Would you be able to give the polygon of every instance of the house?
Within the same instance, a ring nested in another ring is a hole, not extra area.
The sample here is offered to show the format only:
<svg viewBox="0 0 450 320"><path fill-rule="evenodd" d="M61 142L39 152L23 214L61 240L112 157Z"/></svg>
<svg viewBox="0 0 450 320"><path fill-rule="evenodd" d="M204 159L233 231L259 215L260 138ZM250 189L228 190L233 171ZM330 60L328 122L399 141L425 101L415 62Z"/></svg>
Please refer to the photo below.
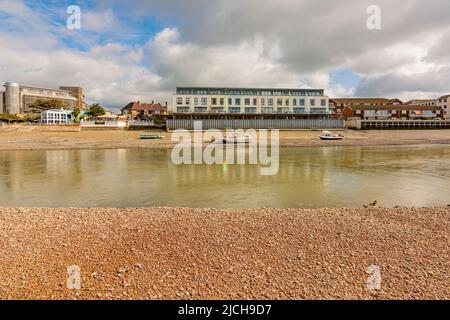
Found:
<svg viewBox="0 0 450 320"><path fill-rule="evenodd" d="M442 110L436 106L405 105L407 104L393 105L385 104L383 105L374 105L370 106L366 105L359 105L347 106L343 108L341 118L348 120L427 120L439 118L443 119L444 115Z"/></svg>
<svg viewBox="0 0 450 320"><path fill-rule="evenodd" d="M46 125L65 125L72 124L74 121L73 111L71 110L59 109L56 109L52 110L48 110L41 112L40 117L40 123Z"/></svg>
<svg viewBox="0 0 450 320"><path fill-rule="evenodd" d="M160 103L154 103L154 101L151 102L153 103L142 103L139 101L135 102L132 102L128 104L128 105L121 109L121 111L123 115L127 115L135 117L142 117L156 115L163 115L167 114L167 108L163 107Z"/></svg>
<svg viewBox="0 0 450 320"><path fill-rule="evenodd" d="M330 98L330 104L333 108L333 114L335 119L342 119L343 111L345 107L360 106L371 106L394 105L400 105L404 103L398 99L376 98Z"/></svg>
<svg viewBox="0 0 450 320"><path fill-rule="evenodd" d="M444 119L446 119L450 118L449 110L450 102L450 95L446 95L441 97L436 100L436 106L440 108L443 112Z"/></svg>

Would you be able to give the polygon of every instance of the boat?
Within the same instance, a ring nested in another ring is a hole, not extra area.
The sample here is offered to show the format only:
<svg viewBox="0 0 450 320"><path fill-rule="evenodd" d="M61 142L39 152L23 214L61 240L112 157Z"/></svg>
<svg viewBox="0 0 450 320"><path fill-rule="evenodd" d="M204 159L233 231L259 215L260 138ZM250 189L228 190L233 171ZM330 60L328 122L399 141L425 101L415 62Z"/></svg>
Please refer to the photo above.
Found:
<svg viewBox="0 0 450 320"><path fill-rule="evenodd" d="M339 134L335 134L331 132L327 131L323 131L320 135L319 138L322 140L343 140L344 138L344 136Z"/></svg>
<svg viewBox="0 0 450 320"><path fill-rule="evenodd" d="M224 138L223 141L224 144L248 144L250 143L250 139L247 137L243 138L238 138L240 139L231 138Z"/></svg>
<svg viewBox="0 0 450 320"><path fill-rule="evenodd" d="M217 142L225 144L248 144L250 143L250 139L249 136L242 134L228 134L225 138L218 140L213 139L211 142Z"/></svg>
<svg viewBox="0 0 450 320"><path fill-rule="evenodd" d="M140 137L140 139L161 139L164 137L159 134L142 134Z"/></svg>

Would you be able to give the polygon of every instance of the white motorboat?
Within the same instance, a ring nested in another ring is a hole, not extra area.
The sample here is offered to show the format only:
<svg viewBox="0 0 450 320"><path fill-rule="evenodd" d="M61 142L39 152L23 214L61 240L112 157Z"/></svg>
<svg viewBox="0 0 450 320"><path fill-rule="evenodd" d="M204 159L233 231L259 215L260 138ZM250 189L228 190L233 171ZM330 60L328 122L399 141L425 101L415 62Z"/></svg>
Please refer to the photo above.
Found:
<svg viewBox="0 0 450 320"><path fill-rule="evenodd" d="M323 131L320 135L319 138L322 140L343 140L344 138L344 136L339 134L335 134L331 132L327 131Z"/></svg>
<svg viewBox="0 0 450 320"><path fill-rule="evenodd" d="M227 134L224 138L218 141L214 139L213 138L212 142L217 142L225 144L249 144L250 142L250 137L244 134Z"/></svg>

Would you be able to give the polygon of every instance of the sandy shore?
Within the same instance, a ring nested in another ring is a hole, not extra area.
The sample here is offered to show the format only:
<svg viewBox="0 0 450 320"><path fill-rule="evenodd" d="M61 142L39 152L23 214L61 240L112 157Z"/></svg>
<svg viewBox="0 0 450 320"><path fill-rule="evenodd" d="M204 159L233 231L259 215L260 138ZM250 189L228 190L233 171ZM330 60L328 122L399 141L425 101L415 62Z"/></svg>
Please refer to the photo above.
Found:
<svg viewBox="0 0 450 320"><path fill-rule="evenodd" d="M449 252L450 208L408 209L317 209L313 210L263 209L235 210L150 208L146 209L0 209L0 299L7 299L217 299L332 299L450 299L449 274L450 267ZM70 264L81 267L81 291L67 290L67 268ZM381 273L381 290L369 290L366 283L369 276L366 271L370 265L379 266Z"/></svg>
<svg viewBox="0 0 450 320"><path fill-rule="evenodd" d="M82 131L74 129L68 129L63 131L52 128L0 127L0 150L52 150L75 149L120 149L143 148L171 148L175 145L171 141L171 134L163 131L164 139L160 140L140 140L139 137L144 131L132 131L100 130ZM335 146L406 145L433 144L450 144L450 130L415 130L361 131L347 130L343 132L346 138L342 141L321 141L318 137L319 131L280 131L280 144L284 147Z"/></svg>

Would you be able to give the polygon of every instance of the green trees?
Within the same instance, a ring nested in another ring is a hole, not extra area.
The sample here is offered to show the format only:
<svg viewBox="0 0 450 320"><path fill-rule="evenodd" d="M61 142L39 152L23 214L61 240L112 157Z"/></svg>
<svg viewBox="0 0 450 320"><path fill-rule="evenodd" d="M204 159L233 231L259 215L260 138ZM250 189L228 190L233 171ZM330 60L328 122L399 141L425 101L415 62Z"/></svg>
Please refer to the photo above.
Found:
<svg viewBox="0 0 450 320"><path fill-rule="evenodd" d="M34 113L39 113L46 110L55 109L67 108L69 106L63 102L64 101L53 99L49 99L51 100L37 100L35 103L28 105L29 112Z"/></svg>
<svg viewBox="0 0 450 320"><path fill-rule="evenodd" d="M81 114L81 110L79 108L75 108L72 113L73 118L75 123L79 123L81 119L80 114Z"/></svg>
<svg viewBox="0 0 450 320"><path fill-rule="evenodd" d="M105 115L105 113L106 113L104 109L100 104L97 103L92 105L91 106L89 109L88 115L92 117L95 117Z"/></svg>

